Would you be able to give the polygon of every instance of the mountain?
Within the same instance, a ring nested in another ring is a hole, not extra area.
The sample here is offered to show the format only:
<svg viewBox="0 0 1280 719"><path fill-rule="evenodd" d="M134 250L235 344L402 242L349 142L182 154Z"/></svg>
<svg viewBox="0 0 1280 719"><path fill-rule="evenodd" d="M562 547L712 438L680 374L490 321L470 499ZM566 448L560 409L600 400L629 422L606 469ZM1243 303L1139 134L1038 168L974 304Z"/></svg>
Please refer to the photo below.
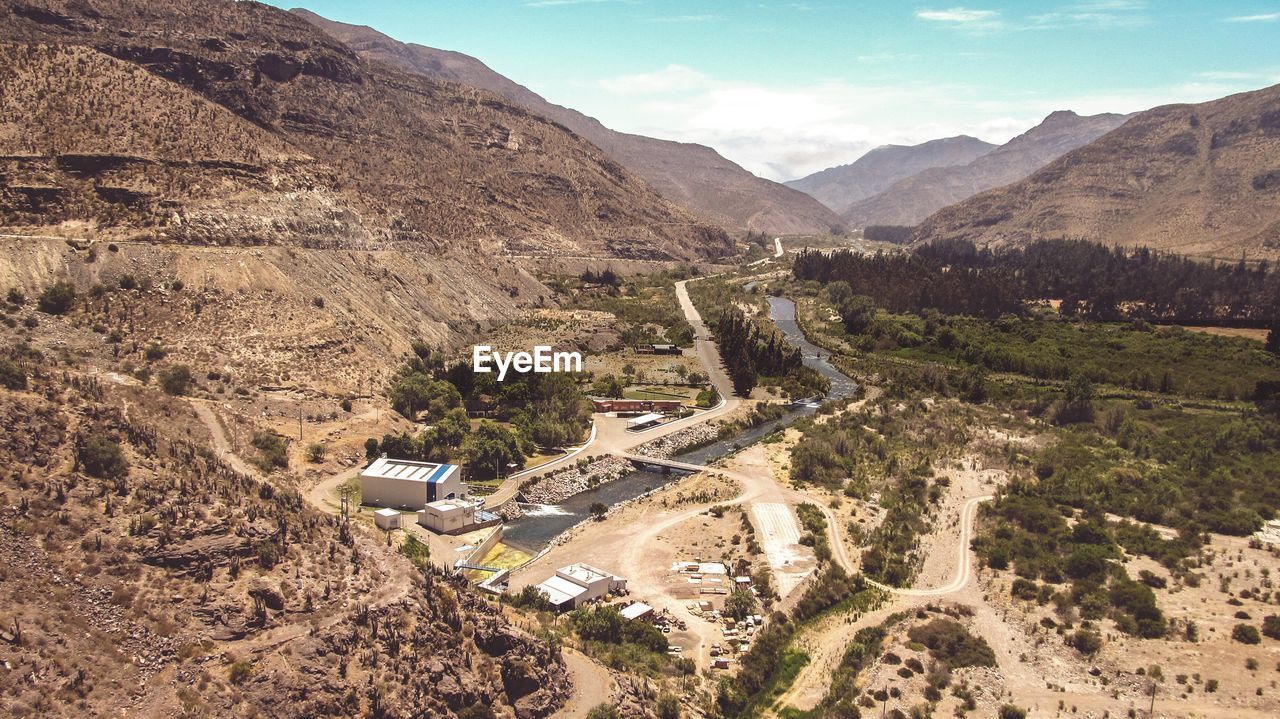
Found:
<svg viewBox="0 0 1280 719"><path fill-rule="evenodd" d="M1036 127L964 165L928 169L897 182L878 194L854 204L841 215L851 226L860 227L871 225L915 225L934 212L985 190L1018 181L1064 153L1088 143L1122 124L1127 117L1114 114L1081 116L1069 111L1058 111L1049 115Z"/></svg>
<svg viewBox="0 0 1280 719"><path fill-rule="evenodd" d="M962 237L985 245L1018 242L1039 238L1078 237L1114 245L1140 245L1183 253L1238 258L1243 251L1251 256L1280 254L1280 85L1204 103L1167 105L1144 112L1093 143L1069 153L1014 185L987 192L936 213L918 228L917 241Z"/></svg>
<svg viewBox="0 0 1280 719"><path fill-rule="evenodd" d="M998 147L973 137L963 136L934 140L914 146L887 145L873 149L852 163L826 169L797 180L784 183L790 187L805 192L836 212L843 213L856 202L880 193L896 182L931 168L964 165Z"/></svg>
<svg viewBox="0 0 1280 719"><path fill-rule="evenodd" d="M52 1L0 3L0 39L16 43L18 73L5 75L4 112L11 130L0 135L0 153L9 158L2 217L12 227L90 220L104 231L145 234L184 242L356 246L410 245L448 252L580 254L687 259L724 254L733 248L724 232L700 222L574 133L499 96L403 72L366 59L296 15L263 5L225 1L169 5L158 11L146 2L101 0L91 3Z"/></svg>
<svg viewBox="0 0 1280 719"><path fill-rule="evenodd" d="M580 112L551 103L529 89L493 71L482 62L465 54L401 42L367 27L332 21L301 8L291 10L366 57L414 74L487 90L532 112L559 123L600 148L671 201L688 208L704 221L725 227L781 234L827 233L844 225L837 215L804 193L756 176L706 146L662 140L614 131Z"/></svg>

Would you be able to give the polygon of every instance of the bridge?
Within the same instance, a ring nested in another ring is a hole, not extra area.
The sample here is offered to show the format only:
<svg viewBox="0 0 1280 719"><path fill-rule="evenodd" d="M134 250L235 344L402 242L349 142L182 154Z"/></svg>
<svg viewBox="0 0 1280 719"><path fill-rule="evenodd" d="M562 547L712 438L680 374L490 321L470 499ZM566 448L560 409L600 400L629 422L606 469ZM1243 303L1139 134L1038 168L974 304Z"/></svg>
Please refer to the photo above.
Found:
<svg viewBox="0 0 1280 719"><path fill-rule="evenodd" d="M475 570L496 573L505 571L501 568L483 565L472 564L459 559L454 565L454 570Z"/></svg>
<svg viewBox="0 0 1280 719"><path fill-rule="evenodd" d="M683 471L696 472L702 471L708 468L704 465L694 464L671 459L663 459L651 457L627 454L618 455L638 466L645 465L660 467L666 469L674 469Z"/></svg>

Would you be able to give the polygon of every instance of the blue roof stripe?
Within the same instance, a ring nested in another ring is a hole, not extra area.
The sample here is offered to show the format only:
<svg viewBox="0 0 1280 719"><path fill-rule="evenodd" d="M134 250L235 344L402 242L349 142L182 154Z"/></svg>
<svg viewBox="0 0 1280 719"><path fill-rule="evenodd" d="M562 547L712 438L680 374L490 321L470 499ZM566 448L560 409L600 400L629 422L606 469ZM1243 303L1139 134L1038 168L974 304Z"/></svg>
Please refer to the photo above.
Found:
<svg viewBox="0 0 1280 719"><path fill-rule="evenodd" d="M442 464L428 477L427 481L433 484L437 484L443 481L444 477L443 475L447 474L452 467L452 465L446 464Z"/></svg>

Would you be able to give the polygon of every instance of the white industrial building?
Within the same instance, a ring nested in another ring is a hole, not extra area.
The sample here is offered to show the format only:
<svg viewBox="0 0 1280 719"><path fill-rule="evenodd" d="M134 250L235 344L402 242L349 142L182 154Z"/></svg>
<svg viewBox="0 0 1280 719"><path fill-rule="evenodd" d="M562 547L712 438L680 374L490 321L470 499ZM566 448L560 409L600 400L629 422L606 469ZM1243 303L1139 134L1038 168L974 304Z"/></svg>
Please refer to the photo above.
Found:
<svg viewBox="0 0 1280 719"><path fill-rule="evenodd" d="M495 525L502 521L499 516L481 509L474 500L444 499L429 503L417 513L417 524L439 534L455 534Z"/></svg>
<svg viewBox="0 0 1280 719"><path fill-rule="evenodd" d="M461 498L467 491L461 480L459 469L456 465L392 459L382 456L361 472L362 504L390 508L421 510L431 502Z"/></svg>
<svg viewBox="0 0 1280 719"><path fill-rule="evenodd" d="M625 593L627 584L625 579L586 564L578 563L561 568L551 577L537 585L537 589L548 598L551 605L559 611L576 608L584 603L601 598L608 594L616 594Z"/></svg>
<svg viewBox="0 0 1280 719"><path fill-rule="evenodd" d="M374 514L374 518L375 524L378 528L386 530L399 529L403 527L403 516L398 510L387 508L378 509Z"/></svg>

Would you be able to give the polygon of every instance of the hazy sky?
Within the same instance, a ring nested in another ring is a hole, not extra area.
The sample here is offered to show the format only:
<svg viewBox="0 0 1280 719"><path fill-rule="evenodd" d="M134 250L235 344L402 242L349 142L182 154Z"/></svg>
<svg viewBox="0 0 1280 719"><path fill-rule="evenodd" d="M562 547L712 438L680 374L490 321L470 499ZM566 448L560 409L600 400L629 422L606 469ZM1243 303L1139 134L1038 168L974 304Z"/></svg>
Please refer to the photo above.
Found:
<svg viewBox="0 0 1280 719"><path fill-rule="evenodd" d="M708 145L758 174L781 181L854 160L869 148L886 143L908 144L963 133L1000 143L1026 129L1053 110L1068 109L1084 114L1134 111L1169 102L1200 101L1280 83L1280 0L1082 0L1078 2L835 2L740 2L728 0L468 0L432 1L364 0L299 0L305 7L334 20L369 25L397 39L467 53L550 100L594 116L613 129Z"/></svg>

